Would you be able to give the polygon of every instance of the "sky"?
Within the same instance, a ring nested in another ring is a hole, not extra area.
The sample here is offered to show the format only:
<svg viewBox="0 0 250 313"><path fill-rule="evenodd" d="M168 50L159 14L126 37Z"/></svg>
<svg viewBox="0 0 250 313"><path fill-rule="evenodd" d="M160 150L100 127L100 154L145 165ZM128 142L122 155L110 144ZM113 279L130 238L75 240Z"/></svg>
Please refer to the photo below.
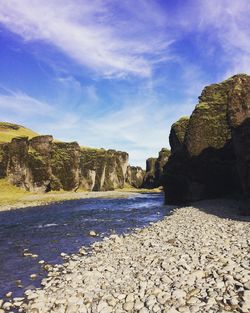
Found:
<svg viewBox="0 0 250 313"><path fill-rule="evenodd" d="M0 120L21 124L42 134L51 134L57 139L65 141L76 141L83 146L110 148L128 152L130 156L130 164L145 167L145 160L149 157L157 156L162 147L169 147L169 134L171 125L183 115L190 115L204 86L221 81L237 73L250 73L250 0L244 0L67 0L0 0Z"/></svg>

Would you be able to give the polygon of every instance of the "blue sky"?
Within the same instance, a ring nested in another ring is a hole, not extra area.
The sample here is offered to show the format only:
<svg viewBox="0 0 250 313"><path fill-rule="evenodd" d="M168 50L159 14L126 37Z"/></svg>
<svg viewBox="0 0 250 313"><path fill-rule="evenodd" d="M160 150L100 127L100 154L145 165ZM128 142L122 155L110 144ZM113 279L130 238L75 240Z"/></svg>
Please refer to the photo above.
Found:
<svg viewBox="0 0 250 313"><path fill-rule="evenodd" d="M78 141L80 145L109 148L126 151L130 154L130 164L145 166L146 158L157 155L160 148L169 146L168 138L171 125L180 117L191 113L204 86L224 79L236 73L250 73L250 0L244 0L122 0L0 0L0 106L1 120L22 124L42 134L52 134L55 138L66 141Z"/></svg>

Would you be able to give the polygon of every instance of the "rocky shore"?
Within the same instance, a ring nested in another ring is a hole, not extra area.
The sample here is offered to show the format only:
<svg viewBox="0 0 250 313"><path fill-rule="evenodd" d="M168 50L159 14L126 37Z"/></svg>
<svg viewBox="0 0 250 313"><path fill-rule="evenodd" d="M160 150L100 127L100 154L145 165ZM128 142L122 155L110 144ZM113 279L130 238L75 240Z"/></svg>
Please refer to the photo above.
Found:
<svg viewBox="0 0 250 313"><path fill-rule="evenodd" d="M113 235L99 242L94 243L90 253L83 248L76 255L65 256L65 263L50 268L47 278L42 281L43 288L30 291L26 291L27 300L19 299L11 299L7 302L3 303L1 313L8 309L12 310L13 304L22 312L36 313L51 312L81 313L88 312L106 313L111 312L138 312L142 313L151 312L246 312L250 312L250 222L249 217L239 217L235 211L239 205L235 202L216 200L198 202L192 207L174 209L171 215L159 222L155 223L144 229L136 229L133 233L121 236Z"/></svg>

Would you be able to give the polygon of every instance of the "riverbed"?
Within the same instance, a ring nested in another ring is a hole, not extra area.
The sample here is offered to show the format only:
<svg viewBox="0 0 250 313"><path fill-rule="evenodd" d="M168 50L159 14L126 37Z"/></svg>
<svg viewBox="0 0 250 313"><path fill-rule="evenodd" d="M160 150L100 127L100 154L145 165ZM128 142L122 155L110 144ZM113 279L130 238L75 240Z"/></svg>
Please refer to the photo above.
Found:
<svg viewBox="0 0 250 313"><path fill-rule="evenodd" d="M160 220L169 213L171 207L163 205L163 196L162 193L134 194L125 198L93 198L78 200L73 200L45 206L32 207L4 212L0 212L0 298L4 297L5 294L11 291L15 297L22 296L25 290L39 287L41 280L47 275L39 261L43 260L49 264L56 264L64 262L60 253L76 253L81 246L89 247L94 241L100 240L105 236L115 233L127 233L137 227L142 228L153 222ZM89 235L89 231L94 231L99 235L95 237ZM34 280L29 276L33 274L38 275Z"/></svg>

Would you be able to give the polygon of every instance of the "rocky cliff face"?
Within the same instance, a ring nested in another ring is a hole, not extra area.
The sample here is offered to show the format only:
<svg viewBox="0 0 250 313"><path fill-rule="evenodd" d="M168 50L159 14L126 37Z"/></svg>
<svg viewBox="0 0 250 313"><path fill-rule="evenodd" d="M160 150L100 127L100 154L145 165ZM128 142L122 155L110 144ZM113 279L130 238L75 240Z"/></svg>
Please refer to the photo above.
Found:
<svg viewBox="0 0 250 313"><path fill-rule="evenodd" d="M80 188L91 191L94 190L99 191L112 190L116 188L123 188L125 181L128 162L128 153L113 150L95 149L81 149L77 142L70 143L58 142L54 142L52 136L36 136L30 140L26 137L13 138L10 143L0 144L0 178L7 177L10 183L30 191L71 190L76 190Z"/></svg>
<svg viewBox="0 0 250 313"><path fill-rule="evenodd" d="M127 169L126 178L126 182L130 185L136 188L141 188L142 186L145 174L145 171L140 167L132 166L128 166Z"/></svg>
<svg viewBox="0 0 250 313"><path fill-rule="evenodd" d="M250 111L250 77L242 74L234 76L224 82L205 87L193 112L190 119L182 119L173 125L170 134L170 142L172 151L171 156L164 169L164 186L167 203L173 203L188 202L194 200L222 196L235 193L240 193L244 190L244 195L248 200L250 193L249 157L250 153L250 129L249 125Z"/></svg>
<svg viewBox="0 0 250 313"><path fill-rule="evenodd" d="M159 153L158 158L150 158L146 160L146 171L143 182L142 186L145 188L150 188L148 189L156 188L162 185L162 179L163 169L170 155L170 151L166 148L162 148L162 149Z"/></svg>
<svg viewBox="0 0 250 313"><path fill-rule="evenodd" d="M142 187L144 188L148 188L150 189L155 188L156 184L155 179L155 166L157 158L148 158L146 161L146 171L143 182Z"/></svg>
<svg viewBox="0 0 250 313"><path fill-rule="evenodd" d="M113 150L93 149L86 148L81 150L80 165L81 174L81 178L80 185L83 189L97 191L113 190L117 188L123 188L125 182L128 163L128 155L126 152L122 152Z"/></svg>

